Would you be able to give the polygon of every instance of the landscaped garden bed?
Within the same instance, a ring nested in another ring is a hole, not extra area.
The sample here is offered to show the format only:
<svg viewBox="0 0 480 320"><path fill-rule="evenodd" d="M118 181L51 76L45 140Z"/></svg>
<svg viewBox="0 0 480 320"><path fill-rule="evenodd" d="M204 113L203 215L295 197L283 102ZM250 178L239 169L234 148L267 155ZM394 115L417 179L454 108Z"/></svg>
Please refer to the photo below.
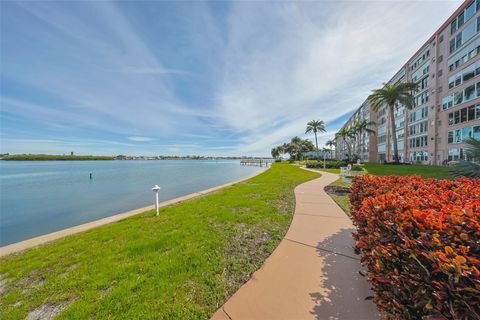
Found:
<svg viewBox="0 0 480 320"><path fill-rule="evenodd" d="M373 300L387 319L480 319L480 179L466 179L448 180L426 179L417 176L405 177L378 177L368 176L354 178L351 195L352 213L354 223L358 229L354 236L356 240L356 248L361 255L362 262L367 268L366 275L373 288L374 294Z"/></svg>

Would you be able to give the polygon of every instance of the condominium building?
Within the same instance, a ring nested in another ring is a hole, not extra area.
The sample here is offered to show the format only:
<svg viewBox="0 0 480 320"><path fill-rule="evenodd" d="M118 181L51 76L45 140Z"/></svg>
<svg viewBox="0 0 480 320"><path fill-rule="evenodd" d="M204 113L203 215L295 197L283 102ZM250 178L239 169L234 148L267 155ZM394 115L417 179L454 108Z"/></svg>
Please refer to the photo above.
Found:
<svg viewBox="0 0 480 320"><path fill-rule="evenodd" d="M369 145L376 145L377 137L375 134L371 134L367 132L356 133L355 137L348 139L344 139L340 138L336 139L336 159L342 159L346 158L350 149L351 155L355 155L364 162L376 161L377 157L376 148L370 148ZM353 127L357 121L361 121L364 120L368 122L376 122L377 113L372 110L368 101L365 101L353 114L344 125L348 128ZM375 127L370 128L375 130Z"/></svg>
<svg viewBox="0 0 480 320"><path fill-rule="evenodd" d="M480 0L467 0L454 13L399 70L387 83L408 82L418 82L419 88L415 95L415 108L408 110L400 105L396 110L394 116L400 161L428 164L443 164L449 161L457 161L465 158L463 141L470 137L480 139L480 76L480 6ZM369 118L377 122L375 135L370 134L362 146L352 150L352 155L356 153L363 161L393 161L392 129L389 112L384 107L374 113L365 101L344 126L350 127L357 113L364 114L364 110L369 110ZM337 157L346 157L345 141L337 139ZM358 142L349 140L350 145Z"/></svg>

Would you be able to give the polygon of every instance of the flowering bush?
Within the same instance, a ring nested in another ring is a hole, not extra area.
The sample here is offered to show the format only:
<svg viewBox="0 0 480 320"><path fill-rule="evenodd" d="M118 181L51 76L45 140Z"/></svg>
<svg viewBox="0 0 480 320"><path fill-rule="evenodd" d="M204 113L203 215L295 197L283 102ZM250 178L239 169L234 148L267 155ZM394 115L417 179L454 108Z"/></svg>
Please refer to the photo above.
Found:
<svg viewBox="0 0 480 320"><path fill-rule="evenodd" d="M388 319L480 319L480 178L474 179L461 178L453 181L447 180L426 179L419 177L377 177L367 176L354 178L350 196L354 223L358 229L354 236L356 243L356 249L362 256L361 260L367 269L367 277L373 287L375 295L373 300Z"/></svg>

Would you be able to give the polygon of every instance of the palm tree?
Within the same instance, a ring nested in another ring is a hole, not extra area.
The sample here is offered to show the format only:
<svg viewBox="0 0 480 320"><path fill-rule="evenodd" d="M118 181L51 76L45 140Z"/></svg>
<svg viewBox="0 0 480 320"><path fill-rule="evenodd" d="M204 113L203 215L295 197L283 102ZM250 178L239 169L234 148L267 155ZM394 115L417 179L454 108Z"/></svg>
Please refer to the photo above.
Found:
<svg viewBox="0 0 480 320"><path fill-rule="evenodd" d="M315 136L315 139L316 151L318 151L318 147L317 132L326 132L324 121L320 120L312 120L308 122L307 125L305 133L309 133L313 132Z"/></svg>
<svg viewBox="0 0 480 320"><path fill-rule="evenodd" d="M330 147L330 158L332 158L333 150L333 148L332 147L336 145L336 142L333 140L329 140L327 141L326 141L325 145L329 147Z"/></svg>
<svg viewBox="0 0 480 320"><path fill-rule="evenodd" d="M341 138L344 140L345 144L347 147L348 152L347 156L348 162L350 162L351 152L351 146L349 140L353 138L355 138L356 134L354 129L353 127L349 128L345 127L344 125L335 135L335 139Z"/></svg>
<svg viewBox="0 0 480 320"><path fill-rule="evenodd" d="M370 128L376 125L377 124L373 121L368 121L364 119L362 120L357 120L353 125L354 130L356 134L357 142L360 146L361 144L361 140L362 134L366 133L375 134L375 130Z"/></svg>
<svg viewBox="0 0 480 320"><path fill-rule="evenodd" d="M480 177L480 140L472 138L468 138L470 139L464 141L465 145L465 150L467 157L470 161L460 161L455 167L453 171L455 176Z"/></svg>
<svg viewBox="0 0 480 320"><path fill-rule="evenodd" d="M415 99L414 94L417 90L419 84L410 82L398 82L394 84L385 84L383 88L374 90L372 94L368 97L368 100L371 104L372 110L377 111L384 106L388 107L389 114L391 122L393 146L394 148L394 162L399 163L398 150L398 146L396 132L396 128L394 116L394 112L397 107L401 105L408 109L412 109L415 105Z"/></svg>

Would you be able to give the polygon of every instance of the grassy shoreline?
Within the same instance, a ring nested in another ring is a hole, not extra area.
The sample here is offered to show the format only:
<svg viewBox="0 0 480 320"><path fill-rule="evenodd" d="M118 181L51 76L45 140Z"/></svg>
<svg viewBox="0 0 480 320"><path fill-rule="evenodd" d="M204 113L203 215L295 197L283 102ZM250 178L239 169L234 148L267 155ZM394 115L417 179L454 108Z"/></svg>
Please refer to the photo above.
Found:
<svg viewBox="0 0 480 320"><path fill-rule="evenodd" d="M155 218L150 211L122 221L85 232L15 255L0 259L0 273L3 290L1 298L2 319L24 319L30 312L55 307L61 310L58 319L95 317L100 318L167 318L202 319L207 318L257 270L282 239L290 223L294 207L294 187L319 175L288 164L274 164L271 169L251 179L209 195L162 209L160 217Z"/></svg>

